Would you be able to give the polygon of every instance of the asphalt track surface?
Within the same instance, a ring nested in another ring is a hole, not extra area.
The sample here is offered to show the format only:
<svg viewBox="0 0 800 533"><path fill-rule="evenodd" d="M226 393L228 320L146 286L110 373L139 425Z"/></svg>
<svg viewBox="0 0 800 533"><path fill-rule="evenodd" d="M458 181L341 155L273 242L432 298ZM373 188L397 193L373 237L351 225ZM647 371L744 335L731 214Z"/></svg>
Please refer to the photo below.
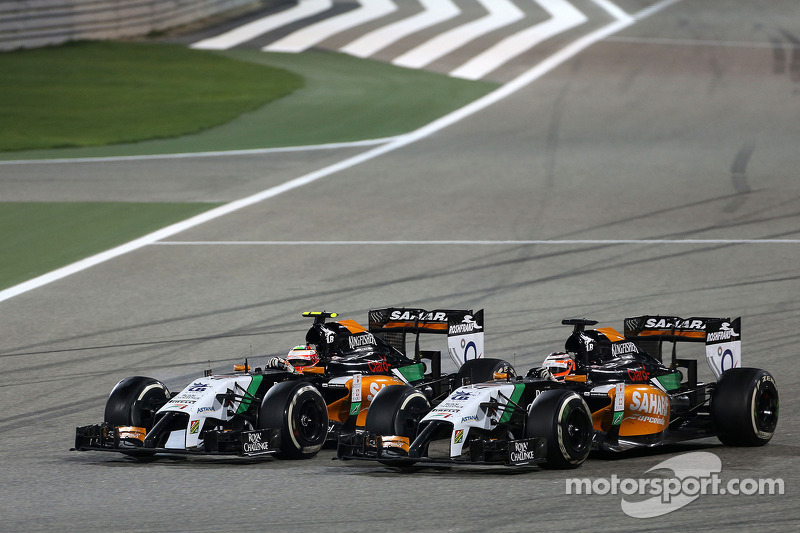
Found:
<svg viewBox="0 0 800 533"><path fill-rule="evenodd" d="M150 245L1 302L0 372L0 530L333 531L487 531L664 529L793 531L800 525L798 358L800 210L799 162L800 18L794 2L677 2L590 47L507 98L428 137L168 238L169 244ZM305 462L164 459L143 465L113 454L69 452L74 426L100 421L107 394L121 376L151 374L177 390L208 366L227 371L233 362L282 354L302 339L306 325L299 313L322 308L363 320L369 308L390 305L485 308L487 355L506 357L525 370L562 346L568 330L558 324L563 317L587 316L621 328L624 316L651 314L742 316L744 364L766 368L775 376L782 395L780 424L771 444L759 449L727 448L712 440L615 458L594 456L580 469L568 472L493 468L439 468L402 472L369 463L331 461L331 450ZM3 167L2 187L26 178L32 197L95 200L150 199L164 190L168 200L235 200L351 156L349 151L182 160L135 161ZM566 478L639 478L663 460L700 449L721 458L723 480L781 478L784 495L703 495L679 510L657 518L635 519L621 512L621 495L566 495ZM649 2L624 1L617 5L632 14ZM87 186L87 177L100 182L105 175L109 186ZM586 32L610 22L597 16Z"/></svg>

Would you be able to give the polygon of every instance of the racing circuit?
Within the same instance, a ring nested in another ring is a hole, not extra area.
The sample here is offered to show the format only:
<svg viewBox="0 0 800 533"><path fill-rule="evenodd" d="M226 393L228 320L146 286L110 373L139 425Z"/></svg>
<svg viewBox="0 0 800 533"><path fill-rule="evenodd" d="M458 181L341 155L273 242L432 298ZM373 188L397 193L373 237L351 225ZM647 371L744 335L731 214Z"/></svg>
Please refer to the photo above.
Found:
<svg viewBox="0 0 800 533"><path fill-rule="evenodd" d="M538 24L560 16L542 6L570 6L587 19L550 36L485 75L505 85L490 95L413 133L380 142L304 150L46 163L28 162L0 166L4 201L35 194L38 200L113 200L228 201L223 207L2 294L0 457L0 530L267 531L399 531L664 530L798 530L799 516L797 323L800 318L800 187L797 182L800 96L800 16L793 1L585 0L537 2L512 2ZM386 306L485 308L487 355L509 359L522 373L562 347L569 329L559 323L565 317L588 317L619 329L625 317L646 314L742 317L743 364L770 370L783 399L776 436L764 448L728 448L715 439L623 456L593 456L578 470L432 467L405 472L370 463L333 461L333 449L309 461L166 459L140 464L119 455L70 452L75 426L99 422L109 390L124 376L148 374L177 390L209 367L225 371L234 363L285 354L306 333L301 311L326 309L363 322L370 308ZM688 452L709 452L720 458L722 479L782 478L784 495L703 495L661 518L637 519L623 513L620 494L567 495L566 478L643 478L659 463ZM450 74L499 42L532 27L521 19L472 40L424 67ZM339 50L387 26L377 18L310 46ZM431 25L373 53L388 62L434 38ZM260 47L284 43L302 26L285 20ZM398 1L399 11L382 15L395 25L413 13ZM215 37L207 30L185 38L189 45ZM456 17L442 23L452 30L469 20Z"/></svg>

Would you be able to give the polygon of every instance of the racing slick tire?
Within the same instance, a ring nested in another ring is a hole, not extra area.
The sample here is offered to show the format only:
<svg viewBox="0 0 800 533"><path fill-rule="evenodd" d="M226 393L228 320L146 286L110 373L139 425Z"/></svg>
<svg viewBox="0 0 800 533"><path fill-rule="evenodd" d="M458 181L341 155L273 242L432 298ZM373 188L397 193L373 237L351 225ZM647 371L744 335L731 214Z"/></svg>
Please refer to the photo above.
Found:
<svg viewBox="0 0 800 533"><path fill-rule="evenodd" d="M170 394L166 386L156 379L142 376L124 377L112 390L106 403L104 414L104 421L111 426L132 426L144 428L148 431L152 429L156 412L169 400Z"/></svg>
<svg viewBox="0 0 800 533"><path fill-rule="evenodd" d="M496 372L508 374L509 379L516 377L516 373L512 365L505 360L493 358L482 358L467 360L458 370L455 376L454 390L466 384L473 384L487 382L492 380Z"/></svg>
<svg viewBox="0 0 800 533"><path fill-rule="evenodd" d="M421 392L414 388L406 385L389 385L380 390L370 405L365 422L365 428L367 432L383 436L398 436L407 437L411 443L416 438L419 422L431 409L428 399ZM378 461L393 466L411 466L417 461L410 460L399 462L395 460L391 462Z"/></svg>
<svg viewBox="0 0 800 533"><path fill-rule="evenodd" d="M328 428L327 406L319 390L309 383L302 381L284 381L276 384L268 390L262 401L258 417L258 429L280 428L280 451L274 455L286 459L306 459L315 456L321 449L326 439Z"/></svg>
<svg viewBox="0 0 800 533"><path fill-rule="evenodd" d="M772 438L778 421L779 399L775 380L769 372L754 368L733 368L722 373L712 394L710 408L712 419L720 441L727 445L738 446L763 446Z"/></svg>
<svg viewBox="0 0 800 533"><path fill-rule="evenodd" d="M526 438L541 437L546 439L546 459L540 466L547 469L567 469L579 467L587 458L591 449L594 433L591 414L583 398L573 391L557 389L542 392L532 403L527 417L525 433Z"/></svg>

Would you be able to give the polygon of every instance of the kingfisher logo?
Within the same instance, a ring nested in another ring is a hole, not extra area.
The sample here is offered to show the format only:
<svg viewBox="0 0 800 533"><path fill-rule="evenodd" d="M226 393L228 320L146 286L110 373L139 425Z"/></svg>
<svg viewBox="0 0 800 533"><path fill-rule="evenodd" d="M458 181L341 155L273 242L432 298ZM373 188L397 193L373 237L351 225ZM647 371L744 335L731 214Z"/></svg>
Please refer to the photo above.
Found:
<svg viewBox="0 0 800 533"><path fill-rule="evenodd" d="M375 337L370 333L365 333L363 334L349 337L348 339L350 348L353 349L357 347L369 345L373 345L377 344Z"/></svg>
<svg viewBox="0 0 800 533"><path fill-rule="evenodd" d="M638 347L632 342L620 342L611 344L612 352L612 356L618 356L622 354L639 353Z"/></svg>

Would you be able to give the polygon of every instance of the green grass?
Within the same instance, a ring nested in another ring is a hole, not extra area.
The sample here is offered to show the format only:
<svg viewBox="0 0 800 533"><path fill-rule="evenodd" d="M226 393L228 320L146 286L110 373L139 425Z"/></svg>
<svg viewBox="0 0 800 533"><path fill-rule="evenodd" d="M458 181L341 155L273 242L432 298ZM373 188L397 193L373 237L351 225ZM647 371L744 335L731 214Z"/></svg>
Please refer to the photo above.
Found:
<svg viewBox="0 0 800 533"><path fill-rule="evenodd" d="M116 156L245 149L359 140L397 135L411 131L492 91L498 84L454 79L440 74L411 70L334 53L273 54L248 49L219 52L196 51L173 45L131 43L85 42L50 48L0 53L0 159ZM0 203L0 288L6 288L126 242L218 205L191 203ZM14 174L10 166L1 172Z"/></svg>
<svg viewBox="0 0 800 533"><path fill-rule="evenodd" d="M227 122L270 101L286 96L303 85L302 77L287 71L249 62L235 61L221 56L176 45L121 42L80 42L61 46L0 53L0 151L102 145L133 142L145 139L172 137L198 132Z"/></svg>
<svg viewBox="0 0 800 533"><path fill-rule="evenodd" d="M89 203L3 202L0 206L0 289L9 287L76 261L114 247L171 224L185 219L219 205L210 203Z"/></svg>
<svg viewBox="0 0 800 533"><path fill-rule="evenodd" d="M356 58L342 54L323 52L307 52L300 54L265 53L257 50L231 50L222 52L203 52L203 54L238 64L289 70L305 79L305 85L289 95L242 114L227 123L197 133L179 137L105 146L65 149L0 152L0 159L22 159L157 154L261 148L359 140L391 136L411 131L494 90L498 84L457 79L439 74L401 68L389 64ZM104 122L103 117L97 116L93 120ZM165 50L175 52L176 48L169 46Z"/></svg>

